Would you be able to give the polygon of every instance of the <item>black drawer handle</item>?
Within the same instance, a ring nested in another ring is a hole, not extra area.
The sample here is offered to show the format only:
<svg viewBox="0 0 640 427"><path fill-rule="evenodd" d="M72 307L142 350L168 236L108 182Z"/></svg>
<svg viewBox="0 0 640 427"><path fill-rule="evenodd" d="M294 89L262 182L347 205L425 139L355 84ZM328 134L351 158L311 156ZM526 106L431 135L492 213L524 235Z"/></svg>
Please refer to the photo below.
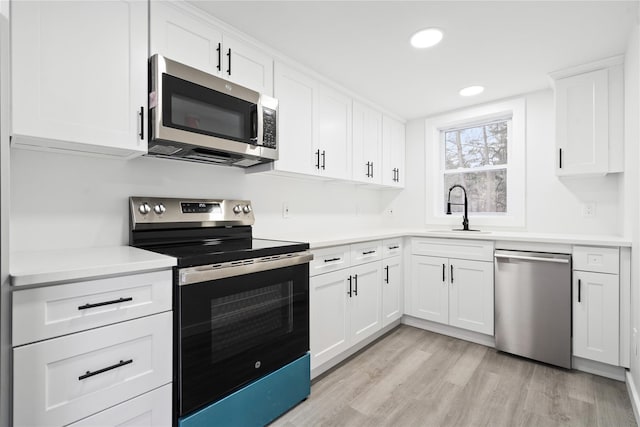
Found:
<svg viewBox="0 0 640 427"><path fill-rule="evenodd" d="M82 310L87 309L104 306L123 302L132 301L133 299L132 297L128 297L126 298L120 298L116 300L107 301L98 303L90 304L88 303L84 305L78 307L78 310Z"/></svg>
<svg viewBox="0 0 640 427"><path fill-rule="evenodd" d="M341 258L339 257L335 258L325 259L324 261L325 263L337 261L341 260Z"/></svg>
<svg viewBox="0 0 640 427"><path fill-rule="evenodd" d="M396 245L397 246L391 246L387 249L392 250L397 249L400 247Z"/></svg>
<svg viewBox="0 0 640 427"><path fill-rule="evenodd" d="M129 364L133 363L133 359L130 359L125 361L122 360L118 363L108 367L100 369L94 372L88 371L87 370L85 374L78 377L78 380L83 380L90 377L109 371Z"/></svg>
<svg viewBox="0 0 640 427"><path fill-rule="evenodd" d="M362 252L362 255L367 255L372 254L376 252L376 250L372 250L370 251Z"/></svg>

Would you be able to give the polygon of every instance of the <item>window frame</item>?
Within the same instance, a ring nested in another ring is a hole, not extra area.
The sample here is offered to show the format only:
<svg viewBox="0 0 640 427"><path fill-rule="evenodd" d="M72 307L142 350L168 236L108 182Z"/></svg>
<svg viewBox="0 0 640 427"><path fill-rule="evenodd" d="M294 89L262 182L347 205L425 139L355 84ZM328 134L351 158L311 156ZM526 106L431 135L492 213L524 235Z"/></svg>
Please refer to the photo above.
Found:
<svg viewBox="0 0 640 427"><path fill-rule="evenodd" d="M502 227L524 227L526 222L525 197L525 189L526 166L525 161L526 139L526 109L525 98L517 98L468 108L431 117L425 120L426 188L426 216L425 221L427 225L449 225L455 228L461 221L461 213L445 214L443 203L444 197L444 131L474 126L510 117L510 133L507 145L507 213L469 213L471 229L479 226Z"/></svg>

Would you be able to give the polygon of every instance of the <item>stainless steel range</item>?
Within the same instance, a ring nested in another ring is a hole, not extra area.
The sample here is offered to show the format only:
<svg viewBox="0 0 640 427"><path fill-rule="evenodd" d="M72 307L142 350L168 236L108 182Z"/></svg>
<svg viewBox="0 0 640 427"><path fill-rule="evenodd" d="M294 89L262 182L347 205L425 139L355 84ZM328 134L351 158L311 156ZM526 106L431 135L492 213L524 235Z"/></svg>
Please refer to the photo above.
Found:
<svg viewBox="0 0 640 427"><path fill-rule="evenodd" d="M178 258L174 271L174 414L175 425L190 427L198 425L264 425L307 397L310 391L309 344L309 262L312 258L308 243L252 239L254 216L250 201L242 200L191 199L139 197L130 197L130 245Z"/></svg>

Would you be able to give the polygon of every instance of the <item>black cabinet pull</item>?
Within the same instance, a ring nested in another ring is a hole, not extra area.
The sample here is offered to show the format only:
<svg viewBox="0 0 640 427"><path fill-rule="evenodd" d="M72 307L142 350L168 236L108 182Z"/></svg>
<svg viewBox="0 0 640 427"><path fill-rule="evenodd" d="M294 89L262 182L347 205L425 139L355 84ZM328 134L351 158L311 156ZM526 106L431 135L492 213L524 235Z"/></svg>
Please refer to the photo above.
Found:
<svg viewBox="0 0 640 427"><path fill-rule="evenodd" d="M218 62L217 67L216 67L218 71L221 71L221 43L218 43L217 49L216 49L218 56Z"/></svg>
<svg viewBox="0 0 640 427"><path fill-rule="evenodd" d="M133 299L132 297L128 297L126 298L120 298L116 300L112 300L103 302L90 304L88 303L84 305L80 306L78 306L78 310L82 310L87 309L98 307L115 304L123 302L132 301Z"/></svg>
<svg viewBox="0 0 640 427"><path fill-rule="evenodd" d="M367 168L366 177L370 177L371 176L370 173L370 162L367 162L366 164Z"/></svg>
<svg viewBox="0 0 640 427"><path fill-rule="evenodd" d="M563 167L563 155L562 148L559 148L559 168L562 169Z"/></svg>
<svg viewBox="0 0 640 427"><path fill-rule="evenodd" d="M321 168L324 170L325 170L326 158L326 154L324 149L322 152L322 164Z"/></svg>
<svg viewBox="0 0 640 427"><path fill-rule="evenodd" d="M320 150L318 149L315 154L316 156L316 162L315 166L319 171L320 167Z"/></svg>
<svg viewBox="0 0 640 427"><path fill-rule="evenodd" d="M111 366L97 370L97 371L90 372L92 371L86 371L86 373L78 377L78 380L83 380L90 377L109 371L129 364L133 363L133 359L130 359L125 361L121 360L117 363Z"/></svg>
<svg viewBox="0 0 640 427"><path fill-rule="evenodd" d="M446 267L444 263L442 265L442 281L445 282L446 280L445 273L446 275Z"/></svg>
<svg viewBox="0 0 640 427"><path fill-rule="evenodd" d="M392 181L395 182L397 181L396 175L396 171L397 169L395 168L391 171L393 172L393 176Z"/></svg>
<svg viewBox="0 0 640 427"><path fill-rule="evenodd" d="M139 114L140 116L140 123L141 123L140 127L140 131L139 135L141 140L144 140L144 107L142 106L141 105Z"/></svg>
<svg viewBox="0 0 640 427"><path fill-rule="evenodd" d="M362 255L367 255L372 254L376 252L376 250L372 250L370 251L362 252Z"/></svg>
<svg viewBox="0 0 640 427"><path fill-rule="evenodd" d="M371 162L371 173L370 177L373 178L374 176L374 164L375 163Z"/></svg>
<svg viewBox="0 0 640 427"><path fill-rule="evenodd" d="M358 276L356 273L354 276L354 290L353 292L356 297L358 294Z"/></svg>
<svg viewBox="0 0 640 427"><path fill-rule="evenodd" d="M349 276L348 280L349 284L349 289L348 293L347 293L350 298L352 297L352 276Z"/></svg>
<svg viewBox="0 0 640 427"><path fill-rule="evenodd" d="M581 281L582 280L578 279L578 301L580 304L581 300Z"/></svg>
<svg viewBox="0 0 640 427"><path fill-rule="evenodd" d="M387 249L392 250L397 249L400 247L397 245L395 246L391 246Z"/></svg>
<svg viewBox="0 0 640 427"><path fill-rule="evenodd" d="M454 279L453 273L454 267L452 264L450 267L451 271L450 278L451 285L452 283L453 285Z"/></svg>
<svg viewBox="0 0 640 427"><path fill-rule="evenodd" d="M386 272L386 276L385 281L387 283L389 283L389 268L388 264L385 268Z"/></svg>
<svg viewBox="0 0 640 427"><path fill-rule="evenodd" d="M230 77L231 73L231 48L229 48L228 51L227 55L228 59L228 67L227 72Z"/></svg>
<svg viewBox="0 0 640 427"><path fill-rule="evenodd" d="M396 182L400 183L399 182L399 168L397 168L396 171Z"/></svg>
<svg viewBox="0 0 640 427"><path fill-rule="evenodd" d="M326 263L335 261L339 261L341 259L340 257L336 257L336 258L325 259L324 262Z"/></svg>

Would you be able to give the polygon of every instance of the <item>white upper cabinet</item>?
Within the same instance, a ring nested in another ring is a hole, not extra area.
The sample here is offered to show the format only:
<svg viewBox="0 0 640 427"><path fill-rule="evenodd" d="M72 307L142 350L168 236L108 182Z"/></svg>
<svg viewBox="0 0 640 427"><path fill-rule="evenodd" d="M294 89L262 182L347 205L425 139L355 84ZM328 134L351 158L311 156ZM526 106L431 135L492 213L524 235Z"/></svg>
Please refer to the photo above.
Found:
<svg viewBox="0 0 640 427"><path fill-rule="evenodd" d="M148 24L147 3L138 1L93 1L80 2L58 1L16 1L11 4L12 106L12 144L20 147L71 152L82 152L130 158L147 152L146 133L143 129L146 118L147 94Z"/></svg>
<svg viewBox="0 0 640 427"><path fill-rule="evenodd" d="M555 87L556 133L556 173L560 176L600 175L623 171L623 138L623 57L617 57L607 60L551 74Z"/></svg>
<svg viewBox="0 0 640 427"><path fill-rule="evenodd" d="M190 14L174 3L158 1L151 1L150 6L150 54L160 54L176 61L193 67L210 74L222 76L222 32L213 26L207 21Z"/></svg>
<svg viewBox="0 0 640 427"><path fill-rule="evenodd" d="M317 139L314 153L316 157L316 167L322 176L347 180L351 178L352 138L352 99L338 91L323 85L319 85L318 96L318 118L317 122L318 130Z"/></svg>
<svg viewBox="0 0 640 427"><path fill-rule="evenodd" d="M190 6L169 2L151 1L150 6L150 54L160 54L174 60L268 95L273 95L273 58L265 54L257 47L243 41L239 38L224 31L204 14L192 10Z"/></svg>
<svg viewBox="0 0 640 427"><path fill-rule="evenodd" d="M279 153L279 160L275 162L275 170L306 174L316 174L313 151L315 138L314 132L315 128L315 105L317 94L317 84L315 80L283 64L276 62L274 76L274 95L279 101L278 133Z"/></svg>
<svg viewBox="0 0 640 427"><path fill-rule="evenodd" d="M381 177L383 173L381 161L382 155L382 114L379 112L360 103L354 101L353 106L353 153L352 174L353 180L368 183L382 183Z"/></svg>
<svg viewBox="0 0 640 427"><path fill-rule="evenodd" d="M405 164L405 124L384 115L382 125L383 132L382 141L382 171L381 169L382 185L404 188Z"/></svg>

